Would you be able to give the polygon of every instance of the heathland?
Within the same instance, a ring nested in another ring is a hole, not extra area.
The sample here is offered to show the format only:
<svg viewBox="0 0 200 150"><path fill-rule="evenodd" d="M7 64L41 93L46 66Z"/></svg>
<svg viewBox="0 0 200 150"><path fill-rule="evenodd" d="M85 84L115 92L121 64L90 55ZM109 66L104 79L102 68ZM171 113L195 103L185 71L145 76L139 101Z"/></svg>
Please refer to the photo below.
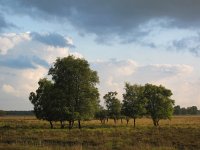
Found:
<svg viewBox="0 0 200 150"><path fill-rule="evenodd" d="M145 118L137 119L137 124L135 128L133 126L133 121L132 119L127 126L125 120L121 123L120 119L115 126L113 120L109 119L109 121L102 125L99 120L84 121L82 124L82 129L78 129L78 124L75 122L74 128L69 130L67 127L67 122L64 129L60 129L60 124L55 122L55 128L51 130L47 121L38 120L33 116L20 116L22 117L16 116L15 117L9 116L0 117L0 149L4 150L15 149L20 149L24 150L29 149L41 149L52 150L56 149L91 150L102 150L117 149L130 150L134 149L161 150L176 150L174 149L183 150L193 150L200 149L200 116L175 116L170 120L161 120L159 127L154 127L150 118Z"/></svg>

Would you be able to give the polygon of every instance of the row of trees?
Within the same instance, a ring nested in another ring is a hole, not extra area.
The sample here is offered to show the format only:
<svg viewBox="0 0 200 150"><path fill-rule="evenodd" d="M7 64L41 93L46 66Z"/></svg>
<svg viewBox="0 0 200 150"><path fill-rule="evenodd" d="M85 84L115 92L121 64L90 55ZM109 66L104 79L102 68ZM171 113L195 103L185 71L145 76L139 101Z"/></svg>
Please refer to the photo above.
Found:
<svg viewBox="0 0 200 150"><path fill-rule="evenodd" d="M0 116L7 116L5 115L10 116L30 116L34 115L33 112L34 111L8 111L0 110Z"/></svg>
<svg viewBox="0 0 200 150"><path fill-rule="evenodd" d="M150 84L146 84L145 86L137 85L131 85L128 83L125 84L125 92L123 95L123 102L121 103L117 96L117 92L109 92L104 96L106 107L106 109L99 105L99 94L98 90L96 86L99 82L97 72L90 69L89 63L84 59L76 58L72 56L67 57L62 59L58 58L54 64L49 70L48 75L50 75L52 79L43 78L38 81L39 86L36 92L31 92L29 98L29 99L34 106L34 112L37 118L49 121L52 129L53 127L53 121L60 121L61 125L61 128L64 128L64 122L68 121L69 128L72 128L74 124L74 121L78 121L79 128L81 128L81 120L93 119L95 116L101 120L104 120L108 118L112 118L115 122L120 116L126 118L128 123L129 118L133 118L135 123L136 119L145 115L151 116L152 119L155 126L159 124L159 119L165 119L170 118L173 112L173 108L174 102L171 98L172 92L164 87L162 86L157 86Z"/></svg>
<svg viewBox="0 0 200 150"><path fill-rule="evenodd" d="M116 96L117 96L117 92L108 92L104 97L107 110L102 108L97 114L97 118L99 118L103 124L107 118L113 118L116 124L116 120L120 119L125 118L128 124L130 118L133 118L134 122L134 126L135 128L136 119L145 116L149 116L152 118L154 126L158 126L161 119L168 119L172 116L173 110L174 100L171 99L172 92L164 87L162 86L158 86L150 84L146 84L145 86L135 84L133 85L126 83L125 86L125 92L123 95L123 100L121 104L120 101Z"/></svg>
<svg viewBox="0 0 200 150"><path fill-rule="evenodd" d="M195 115L200 114L200 110L198 110L197 106L193 106L185 108L186 107L182 107L182 108L178 105L174 107L174 115Z"/></svg>

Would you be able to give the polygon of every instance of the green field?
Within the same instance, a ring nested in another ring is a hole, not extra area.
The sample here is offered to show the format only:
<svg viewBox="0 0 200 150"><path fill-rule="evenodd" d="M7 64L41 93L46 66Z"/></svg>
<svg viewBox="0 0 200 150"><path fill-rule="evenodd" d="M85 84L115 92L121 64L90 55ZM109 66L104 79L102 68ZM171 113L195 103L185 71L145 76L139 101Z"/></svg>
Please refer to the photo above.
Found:
<svg viewBox="0 0 200 150"><path fill-rule="evenodd" d="M200 149L200 116L181 116L177 117L173 117L171 121L169 120L162 120L159 127L153 127L151 119L146 118L138 119L136 122L136 128L133 128L133 120L131 120L129 125L127 126L124 119L123 125L119 120L117 124L118 125L114 125L113 120L109 120L109 122L102 126L98 120L81 122L83 127L81 130L77 129L77 123L75 126L72 130L67 129L67 123L65 129L60 129L59 130L60 126L57 122L55 129L50 129L48 122L38 120L34 117L0 117L0 149L4 150L15 149L47 149L45 150L53 149L64 149L83 150L81 149L97 150L101 149L106 150L112 149L135 150L139 149L156 150L172 150L176 149L183 150L185 149L192 150Z"/></svg>

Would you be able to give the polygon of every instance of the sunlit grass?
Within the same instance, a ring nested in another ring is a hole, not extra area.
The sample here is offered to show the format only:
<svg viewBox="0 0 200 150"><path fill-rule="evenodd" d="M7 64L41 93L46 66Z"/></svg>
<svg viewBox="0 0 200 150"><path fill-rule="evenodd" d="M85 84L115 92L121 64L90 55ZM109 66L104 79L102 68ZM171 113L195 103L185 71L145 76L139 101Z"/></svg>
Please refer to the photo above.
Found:
<svg viewBox="0 0 200 150"><path fill-rule="evenodd" d="M168 150L181 149L200 149L200 116L180 116L178 117L174 117L170 120L162 120L157 128L153 127L152 120L149 118L145 118L137 119L136 124L136 128L133 128L133 121L132 119L127 126L124 119L123 125L119 119L117 125L115 125L113 120L110 119L107 123L102 125L99 120L86 121L82 122L82 128L80 131L77 127L77 122L72 130L67 129L67 122L65 129L60 129L60 124L56 123L54 129L50 129L49 123L45 121L38 120L34 117L0 117L0 149L70 149L78 150L85 149L137 149L152 149L159 150L164 149Z"/></svg>

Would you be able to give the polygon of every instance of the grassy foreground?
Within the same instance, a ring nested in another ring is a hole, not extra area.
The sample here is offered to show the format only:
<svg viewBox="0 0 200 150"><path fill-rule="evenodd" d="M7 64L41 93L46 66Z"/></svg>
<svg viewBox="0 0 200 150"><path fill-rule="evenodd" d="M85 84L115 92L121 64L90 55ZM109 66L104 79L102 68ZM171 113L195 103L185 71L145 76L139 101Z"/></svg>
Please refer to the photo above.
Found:
<svg viewBox="0 0 200 150"><path fill-rule="evenodd" d="M173 117L171 121L167 120L160 121L160 127L153 127L151 119L146 118L138 119L136 121L136 129L133 128L133 123L132 119L127 127L125 121L122 125L119 120L116 126L113 124L113 120L109 120L107 124L101 126L100 121L86 121L81 123L83 127L81 130L77 129L76 124L74 129L70 130L66 128L67 129L59 129L59 124L56 124L56 129L49 129L49 125L48 122L38 120L34 117L0 117L0 149L4 150L15 149L24 149L22 150L31 149L44 149L48 150L61 149L83 150L87 149L92 150L107 150L112 149L135 150L141 149L144 150L176 150L174 149L183 150L193 150L200 149L200 116L182 116L178 117Z"/></svg>

